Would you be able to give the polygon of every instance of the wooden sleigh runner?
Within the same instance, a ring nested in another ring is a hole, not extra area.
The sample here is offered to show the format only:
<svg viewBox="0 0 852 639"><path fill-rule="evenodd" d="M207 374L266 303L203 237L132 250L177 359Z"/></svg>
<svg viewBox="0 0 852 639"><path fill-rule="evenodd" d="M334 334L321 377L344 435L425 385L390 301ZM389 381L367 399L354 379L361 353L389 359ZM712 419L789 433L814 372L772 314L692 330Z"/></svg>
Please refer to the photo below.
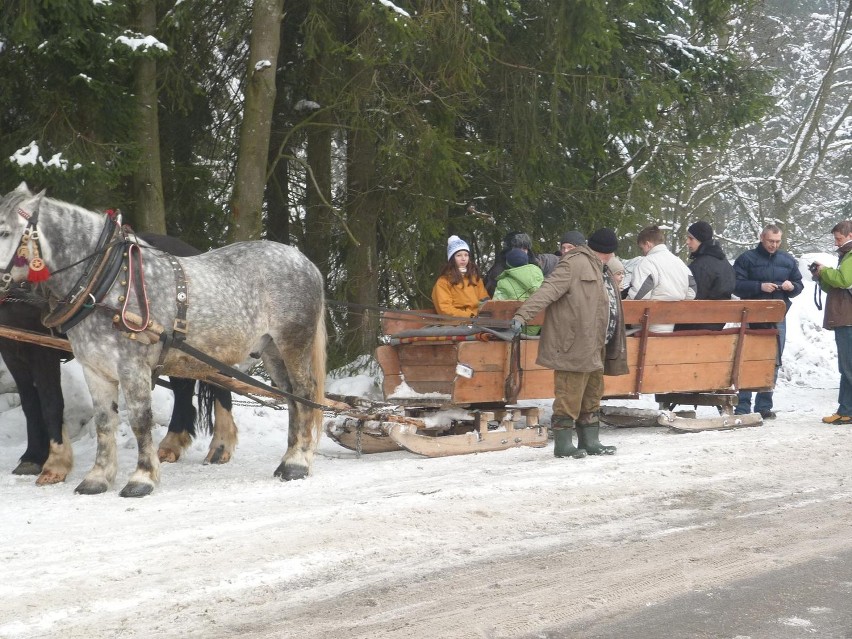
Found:
<svg viewBox="0 0 852 639"><path fill-rule="evenodd" d="M375 354L384 374L383 393L387 404L381 410L343 415L326 422L328 436L347 448L367 453L402 449L432 457L505 449L518 446L545 446L548 432L539 422L537 408L515 405L520 401L552 398L554 394L553 371L537 365L538 339L503 341L488 334L472 338L468 329L454 339L398 337L417 333L410 314L387 312L383 318L383 332L391 343L379 347ZM738 390L772 390L777 350L777 330L748 328L748 324L781 322L786 309L782 301L731 300L727 301L624 301L625 323L632 328L627 341L629 375L605 378L604 399L636 399L643 394L653 394L664 411L653 411L656 423L681 431L736 428L761 424L760 415L733 415ZM688 324L724 323L737 325L720 331L687 330L670 333L652 333L651 324ZM487 320L510 320L520 302L487 302L479 318ZM686 418L672 412L677 405L718 407L719 417ZM607 407L603 420L620 425L638 425L636 416ZM542 316L530 323L542 323Z"/></svg>

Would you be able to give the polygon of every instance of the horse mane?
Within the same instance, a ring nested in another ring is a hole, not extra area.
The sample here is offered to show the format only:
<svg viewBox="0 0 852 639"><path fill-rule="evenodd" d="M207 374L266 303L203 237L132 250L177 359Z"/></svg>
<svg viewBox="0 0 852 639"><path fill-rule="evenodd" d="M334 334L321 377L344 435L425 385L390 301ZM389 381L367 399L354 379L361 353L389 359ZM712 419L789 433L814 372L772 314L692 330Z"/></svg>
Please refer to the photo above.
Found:
<svg viewBox="0 0 852 639"><path fill-rule="evenodd" d="M139 232L134 235L145 244L157 249L178 257L189 257L198 255L202 253L200 250L178 238L171 236L147 232Z"/></svg>

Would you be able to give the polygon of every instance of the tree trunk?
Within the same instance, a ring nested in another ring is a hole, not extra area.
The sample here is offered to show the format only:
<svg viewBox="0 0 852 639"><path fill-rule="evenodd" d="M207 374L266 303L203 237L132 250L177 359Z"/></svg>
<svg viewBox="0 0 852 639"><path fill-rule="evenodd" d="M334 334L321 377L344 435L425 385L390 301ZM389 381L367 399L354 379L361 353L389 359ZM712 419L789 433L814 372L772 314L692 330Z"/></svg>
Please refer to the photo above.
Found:
<svg viewBox="0 0 852 639"><path fill-rule="evenodd" d="M270 176L266 198L267 204L266 239L290 245L289 192L289 165L286 159L277 159L277 143L271 144L270 166L274 167Z"/></svg>
<svg viewBox="0 0 852 639"><path fill-rule="evenodd" d="M262 234L262 209L267 170L272 114L276 94L275 69L280 43L279 33L282 21L284 0L254 0L248 69L245 87L245 101L234 189L231 202L232 225L229 231L229 240L233 242L260 238Z"/></svg>
<svg viewBox="0 0 852 639"><path fill-rule="evenodd" d="M152 57L142 55L136 64L134 83L139 116L137 141L140 151L140 159L133 173L134 217L134 225L137 230L165 234L166 230L159 137L157 74L157 61ZM141 34L154 34L157 24L155 0L140 0L136 6L136 22Z"/></svg>
<svg viewBox="0 0 852 639"><path fill-rule="evenodd" d="M348 225L357 243L351 242L346 251L347 301L365 307L352 309L348 312L344 348L350 359L362 354L372 352L376 344L379 326L378 313L373 309L378 303L378 271L377 228L382 202L374 183L377 142L373 131L357 129L350 133L347 145L347 204L346 208Z"/></svg>
<svg viewBox="0 0 852 639"><path fill-rule="evenodd" d="M335 221L330 203L332 198L331 173L331 147L332 139L331 128L327 126L311 127L308 136L307 161L310 173L307 181L304 252L320 269L324 277L328 277L329 267L329 240L335 225Z"/></svg>
<svg viewBox="0 0 852 639"><path fill-rule="evenodd" d="M304 240L302 249L312 262L318 266L326 281L329 273L330 238L334 232L335 220L331 204L332 198L332 136L333 124L330 118L327 105L320 104L321 112L317 113L307 131L307 148L306 152L307 168L305 206L306 210ZM322 87L324 79L324 61L320 59L311 61L309 75L311 87Z"/></svg>

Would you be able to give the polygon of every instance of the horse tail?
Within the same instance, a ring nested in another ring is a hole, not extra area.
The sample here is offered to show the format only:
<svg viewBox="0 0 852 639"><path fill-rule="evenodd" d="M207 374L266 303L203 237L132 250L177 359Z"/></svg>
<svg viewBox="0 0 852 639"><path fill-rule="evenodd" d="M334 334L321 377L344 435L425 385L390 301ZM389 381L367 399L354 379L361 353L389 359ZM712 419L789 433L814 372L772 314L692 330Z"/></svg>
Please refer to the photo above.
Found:
<svg viewBox="0 0 852 639"><path fill-rule="evenodd" d="M315 383L315 391L313 400L317 403L323 404L325 399L326 360L327 354L327 332L325 318L325 303L321 301L318 313L311 358L311 368ZM314 409L312 413L311 424L314 441L318 442L322 432L323 414L321 409Z"/></svg>
<svg viewBox="0 0 852 639"><path fill-rule="evenodd" d="M198 409L195 422L196 429L209 435L214 431L214 403L216 399L216 387L205 382L199 381L197 388L197 397Z"/></svg>

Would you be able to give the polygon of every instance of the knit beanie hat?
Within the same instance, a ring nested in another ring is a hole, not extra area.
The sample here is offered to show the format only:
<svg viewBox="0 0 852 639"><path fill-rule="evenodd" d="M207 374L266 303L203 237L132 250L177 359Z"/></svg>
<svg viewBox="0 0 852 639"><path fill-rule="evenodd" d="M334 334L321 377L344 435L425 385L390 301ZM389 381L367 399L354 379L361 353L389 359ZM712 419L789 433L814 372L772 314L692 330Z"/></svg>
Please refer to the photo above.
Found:
<svg viewBox="0 0 852 639"><path fill-rule="evenodd" d="M564 233L560 238L560 245L567 243L572 245L576 247L577 246L586 245L586 237L580 232L575 230Z"/></svg>
<svg viewBox="0 0 852 639"><path fill-rule="evenodd" d="M448 238L447 253L448 262L453 257L456 252L463 250L470 252L468 244L457 235L453 235Z"/></svg>
<svg viewBox="0 0 852 639"><path fill-rule="evenodd" d="M510 267L515 267L527 265L529 261L527 252L520 248L516 248L507 252L505 258L506 264Z"/></svg>
<svg viewBox="0 0 852 639"><path fill-rule="evenodd" d="M617 250L618 244L617 238L613 230L609 228L601 228L593 233L588 240L588 247L594 251L604 254L613 253Z"/></svg>
<svg viewBox="0 0 852 639"><path fill-rule="evenodd" d="M713 229L706 221L698 221L688 227L688 233L697 240L702 243L710 240L713 236Z"/></svg>

